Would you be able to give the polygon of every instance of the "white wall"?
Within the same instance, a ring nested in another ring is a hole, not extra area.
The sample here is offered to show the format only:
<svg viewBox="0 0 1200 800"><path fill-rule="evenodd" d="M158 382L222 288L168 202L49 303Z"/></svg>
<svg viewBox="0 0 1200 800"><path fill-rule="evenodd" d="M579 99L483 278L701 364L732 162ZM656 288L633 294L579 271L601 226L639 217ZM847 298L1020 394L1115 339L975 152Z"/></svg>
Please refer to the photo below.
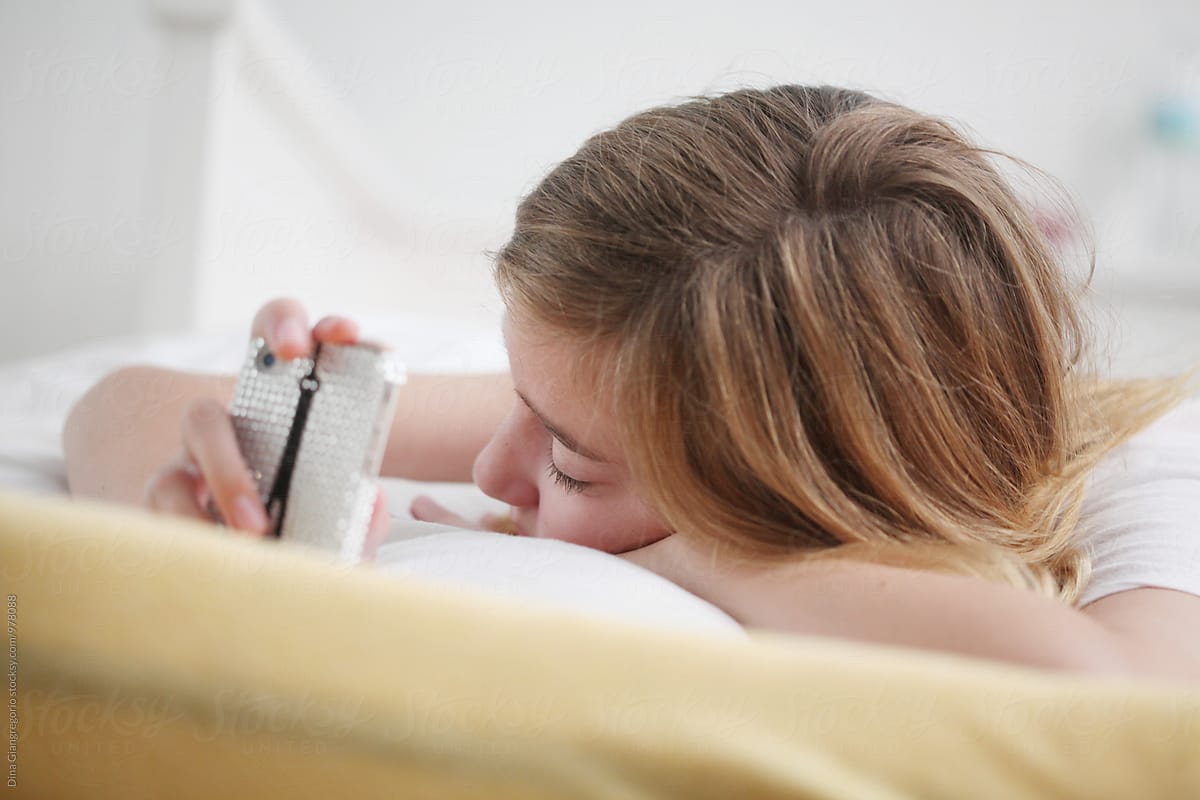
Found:
<svg viewBox="0 0 1200 800"><path fill-rule="evenodd" d="M151 32L142 20L141 3L132 1L101 3L0 1L0 359L48 351L90 335L107 335L126 331L137 307L132 270L142 231L138 217L143 201L145 150L148 144L148 99L157 87Z"/></svg>
<svg viewBox="0 0 1200 800"><path fill-rule="evenodd" d="M295 293L319 313L357 307L446 313L458 304L482 315L497 314L481 250L502 245L517 200L543 173L590 135L641 108L702 92L787 81L839 83L863 88L958 121L986 144L1028 160L1063 180L1100 228L1100 266L1126 306L1167 294L1183 328L1198 318L1200 258L1174 251L1150 275L1130 227L1129 205L1147 104L1163 88L1200 83L1180 54L1200 50L1200 15L1189 0L1016 0L1003 4L850 0L841 3L755 2L720 4L618 0L600 5L539 2L414 4L370 1L271 0L266 5L315 73L329 84L334 117L363 134L363 162L391 214L365 215L361 184L343 185L263 102L253 69L230 70L218 83L204 211L195 248L201 278L186 298L188 327L215 328L244 324L262 299ZM148 108L172 73L161 61L146 2L110 0L104 4L0 1L0 267L7 290L0 298L0 360L45 352L89 336L138 331L148 325L136 304L149 234L162 233L146 222ZM1172 358L1200 355L1199 345Z"/></svg>
<svg viewBox="0 0 1200 800"><path fill-rule="evenodd" d="M841 83L883 93L927 111L951 116L974 128L985 142L1026 158L1078 185L1087 184L1110 140L1135 125L1139 105L1170 64L1163 47L1169 3L1139 0L1017 0L1008 3L856 0L835 3L755 0L735 4L622 0L600 4L521 0L492 4L454 0L419 5L356 0L340 3L336 25L321 0L272 0L271 7L384 142L391 171L413 196L444 212L488 215L508 210L519 191L591 133L611 125L635 109L696 92L788 81Z"/></svg>

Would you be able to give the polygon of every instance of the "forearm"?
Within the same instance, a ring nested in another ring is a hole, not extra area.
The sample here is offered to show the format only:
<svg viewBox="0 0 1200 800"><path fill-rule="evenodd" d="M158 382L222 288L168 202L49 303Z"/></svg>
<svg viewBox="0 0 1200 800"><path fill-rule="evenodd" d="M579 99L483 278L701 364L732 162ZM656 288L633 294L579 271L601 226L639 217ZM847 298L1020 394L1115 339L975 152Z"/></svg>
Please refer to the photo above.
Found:
<svg viewBox="0 0 1200 800"><path fill-rule="evenodd" d="M510 375L505 373L481 375L410 375L401 391L381 471L383 476L429 481L470 481L474 460L492 436L511 407L514 396Z"/></svg>
<svg viewBox="0 0 1200 800"><path fill-rule="evenodd" d="M846 638L872 643L929 649L1035 667L1105 674L1128 674L1135 665L1120 636L1084 614L1057 601L1026 591L973 578L856 562L830 560L786 567L726 594L732 613L750 625L790 632Z"/></svg>
<svg viewBox="0 0 1200 800"><path fill-rule="evenodd" d="M72 495L131 505L142 505L144 488L152 474L182 450L181 419L187 405L199 397L210 396L228 406L232 398L234 377L189 373L148 366L130 366L109 374L94 385L73 407L64 425L62 439L69 489Z"/></svg>
<svg viewBox="0 0 1200 800"><path fill-rule="evenodd" d="M757 560L737 561L732 555L676 535L621 557L650 569L726 611L745 626L789 633L835 637L871 643L934 650L1034 667L1098 673L1174 677L1187 673L1177 659L1146 660L1142 655L1143 644L1121 632L1059 602L1031 592L975 578L836 559L766 563Z"/></svg>

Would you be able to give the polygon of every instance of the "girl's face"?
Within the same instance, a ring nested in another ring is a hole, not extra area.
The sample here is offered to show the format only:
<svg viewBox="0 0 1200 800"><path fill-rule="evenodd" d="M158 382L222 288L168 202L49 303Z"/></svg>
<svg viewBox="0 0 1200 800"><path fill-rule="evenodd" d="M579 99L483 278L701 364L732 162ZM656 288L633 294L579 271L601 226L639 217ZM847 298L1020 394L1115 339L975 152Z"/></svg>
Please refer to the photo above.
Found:
<svg viewBox="0 0 1200 800"><path fill-rule="evenodd" d="M512 409L474 463L473 479L483 492L512 506L512 517L523 536L560 539L611 553L621 553L650 544L670 533L639 498L621 454L607 399L571 384L571 370L579 354L576 346L541 335L523 323L506 316L504 332L516 395Z"/></svg>

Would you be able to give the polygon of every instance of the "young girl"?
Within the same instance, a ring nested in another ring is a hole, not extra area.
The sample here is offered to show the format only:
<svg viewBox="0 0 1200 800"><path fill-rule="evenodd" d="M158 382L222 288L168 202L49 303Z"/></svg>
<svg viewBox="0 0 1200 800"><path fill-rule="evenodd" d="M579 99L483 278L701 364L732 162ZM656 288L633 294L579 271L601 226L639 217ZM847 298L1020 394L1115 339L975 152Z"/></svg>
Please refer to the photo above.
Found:
<svg viewBox="0 0 1200 800"><path fill-rule="evenodd" d="M1184 634L1200 628L1200 597L1150 581L1078 609L1090 564L1077 532L1083 488L1106 453L1162 414L1189 392L1182 380L1116 384L1096 381L1083 370L1086 336L1074 293L1055 254L983 151L937 119L853 90L779 85L644 111L593 137L548 175L520 204L512 239L494 256L512 375L458 380L414 377L392 432L382 474L438 480L474 479L482 490L512 506L512 523L522 535L565 539L622 556L657 571L749 625L946 650L1037 665L1176 677L1200 678L1200 647ZM207 484L226 517L258 531L265 522L218 397L228 396L232 375L184 414L184 454L153 475L138 503L199 518ZM353 322L327 317L309 334L302 308L282 299L261 310L253 325L286 359L310 350L313 341L354 341ZM417 518L468 524L426 498L411 509ZM1200 556L1183 570L1200 593ZM373 531L378 538L387 519L380 502ZM237 497L249 499L248 516L238 517ZM1162 569L1179 571L1179 557L1168 555Z"/></svg>

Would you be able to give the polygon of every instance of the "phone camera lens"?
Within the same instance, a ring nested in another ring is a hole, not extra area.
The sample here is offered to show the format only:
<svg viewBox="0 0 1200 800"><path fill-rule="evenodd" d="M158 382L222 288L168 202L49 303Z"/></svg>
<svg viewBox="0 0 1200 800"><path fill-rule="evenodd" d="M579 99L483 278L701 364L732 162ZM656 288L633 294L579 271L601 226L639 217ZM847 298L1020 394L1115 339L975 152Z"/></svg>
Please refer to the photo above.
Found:
<svg viewBox="0 0 1200 800"><path fill-rule="evenodd" d="M256 366L258 370L266 372L271 370L276 365L277 359L276 355L265 347L258 351L256 359Z"/></svg>

